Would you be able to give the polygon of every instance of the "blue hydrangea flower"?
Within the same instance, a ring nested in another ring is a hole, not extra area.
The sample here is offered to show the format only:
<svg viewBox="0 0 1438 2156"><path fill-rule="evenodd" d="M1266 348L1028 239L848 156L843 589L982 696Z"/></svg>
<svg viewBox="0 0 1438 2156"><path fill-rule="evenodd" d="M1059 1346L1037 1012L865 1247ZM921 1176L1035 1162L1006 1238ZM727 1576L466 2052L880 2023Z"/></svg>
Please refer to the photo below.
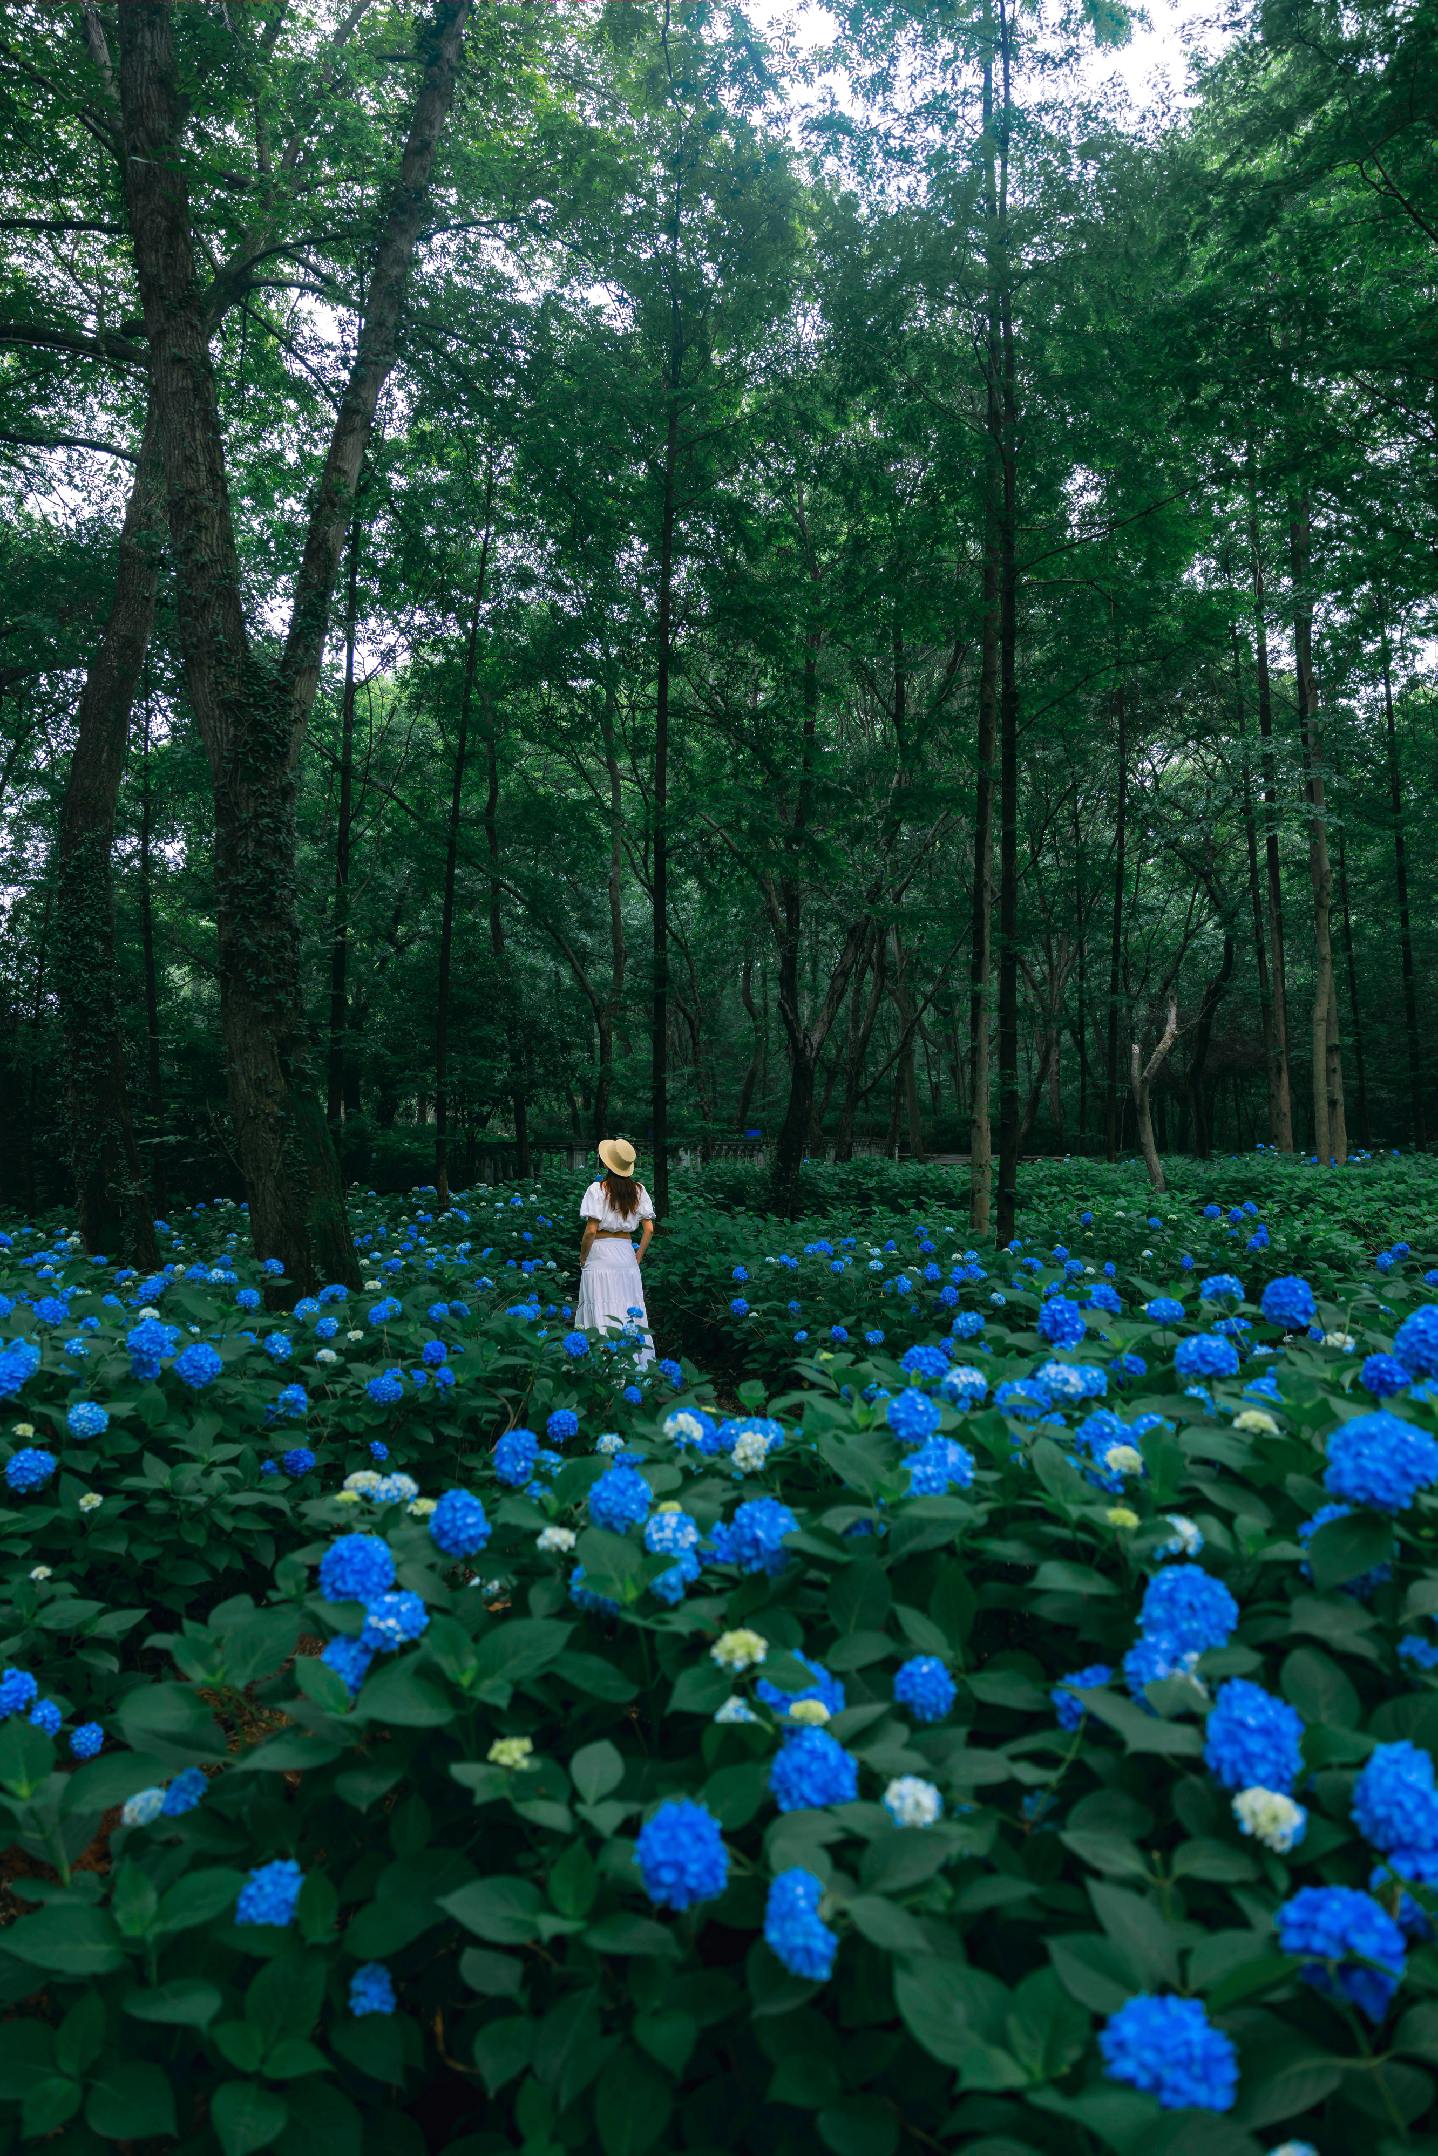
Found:
<svg viewBox="0 0 1438 2156"><path fill-rule="evenodd" d="M736 1565L743 1572L758 1574L776 1574L784 1569L787 1558L782 1546L784 1538L798 1529L798 1522L790 1509L772 1496L746 1501L738 1507L731 1524L715 1528L712 1546L720 1563Z"/></svg>
<svg viewBox="0 0 1438 2156"><path fill-rule="evenodd" d="M1360 1382L1366 1391L1375 1398L1382 1400L1400 1394L1412 1380L1412 1373L1392 1354L1376 1353L1366 1357L1359 1374Z"/></svg>
<svg viewBox="0 0 1438 2156"><path fill-rule="evenodd" d="M824 1889L818 1877L803 1867L792 1867L778 1874L770 1886L765 1908L764 1939L786 1970L808 1981L825 1982L831 1973L838 1944L838 1935L822 1922L819 1913Z"/></svg>
<svg viewBox="0 0 1438 2156"><path fill-rule="evenodd" d="M190 1344L176 1357L172 1365L173 1371L186 1386L195 1391L200 1391L214 1381L222 1372L223 1364L219 1353L209 1343L196 1341Z"/></svg>
<svg viewBox="0 0 1438 2156"><path fill-rule="evenodd" d="M298 1864L291 1859L278 1859L251 1870L237 1897L234 1920L237 1925L256 1924L286 1926L293 1921L300 1892L303 1885L303 1874Z"/></svg>
<svg viewBox="0 0 1438 2156"><path fill-rule="evenodd" d="M1051 1346L1066 1349L1077 1347L1085 1337L1087 1321L1079 1305L1070 1298L1054 1294L1043 1305L1039 1313L1036 1328L1041 1339Z"/></svg>
<svg viewBox="0 0 1438 2156"><path fill-rule="evenodd" d="M1196 1334L1180 1341L1175 1351L1174 1361L1177 1374L1186 1379L1230 1378L1238 1373L1239 1357L1232 1340L1220 1333Z"/></svg>
<svg viewBox="0 0 1438 2156"><path fill-rule="evenodd" d="M661 1804L639 1832L635 1854L647 1895L660 1907L681 1911L722 1894L728 1882L729 1858L717 1821L705 1805L689 1799L670 1799Z"/></svg>
<svg viewBox="0 0 1438 2156"><path fill-rule="evenodd" d="M1397 1850L1438 1851L1438 1790L1435 1786L1435 1767L1431 1755L1406 1739L1377 1746L1355 1783L1352 1808L1354 1821L1373 1846L1389 1854Z"/></svg>
<svg viewBox="0 0 1438 2156"><path fill-rule="evenodd" d="M1328 1440L1324 1486L1336 1497L1355 1505L1393 1513L1405 1510L1419 1493L1438 1482L1438 1441L1386 1410L1379 1409L1342 1424Z"/></svg>
<svg viewBox="0 0 1438 2156"><path fill-rule="evenodd" d="M551 1412L546 1423L546 1436L552 1444L559 1445L575 1437L579 1429L579 1417L572 1408L559 1408Z"/></svg>
<svg viewBox="0 0 1438 2156"><path fill-rule="evenodd" d="M0 1354L0 1399L10 1398L15 1395L40 1366L42 1352L33 1343L17 1340L11 1342Z"/></svg>
<svg viewBox="0 0 1438 2156"><path fill-rule="evenodd" d="M1078 1696L1084 1689L1105 1687L1113 1681L1114 1670L1106 1664L1089 1665L1062 1678L1051 1690L1050 1696L1059 1725L1065 1732L1076 1733L1085 1718L1087 1710L1082 1698Z"/></svg>
<svg viewBox="0 0 1438 2156"><path fill-rule="evenodd" d="M576 1607L585 1611L608 1616L618 1614L619 1604L611 1598L597 1593L585 1585L585 1568L581 1565L576 1565L570 1577L568 1588L569 1598Z"/></svg>
<svg viewBox="0 0 1438 2156"><path fill-rule="evenodd" d="M565 1336L563 1343L564 1352L571 1360L580 1360L590 1353L590 1345L585 1333L575 1330Z"/></svg>
<svg viewBox="0 0 1438 2156"><path fill-rule="evenodd" d="M1141 1629L1145 1635L1169 1640L1181 1653L1200 1653L1225 1645L1238 1622L1238 1607L1228 1588L1197 1564L1181 1563L1164 1565L1149 1583L1141 1609Z"/></svg>
<svg viewBox="0 0 1438 2156"><path fill-rule="evenodd" d="M77 1725L70 1738L70 1752L77 1760L84 1761L97 1756L103 1748L104 1734L102 1725L97 1722L92 1721Z"/></svg>
<svg viewBox="0 0 1438 2156"><path fill-rule="evenodd" d="M448 1557L460 1559L476 1554L489 1542L492 1531L482 1502L469 1492L454 1488L442 1495L429 1521L429 1533L437 1548Z"/></svg>
<svg viewBox="0 0 1438 2156"><path fill-rule="evenodd" d="M317 1455L307 1447L294 1447L281 1454L281 1465L287 1475L297 1479L313 1471L317 1463Z"/></svg>
<svg viewBox="0 0 1438 2156"><path fill-rule="evenodd" d="M1237 2096L1238 2059L1232 2040L1210 2022L1200 1999L1138 1994L1110 2016L1099 2033L1099 2047L1107 2075L1155 2097L1164 2109L1195 2108L1219 2112L1231 2109Z"/></svg>
<svg viewBox="0 0 1438 2156"><path fill-rule="evenodd" d="M359 1637L341 1635L330 1640L322 1651L320 1660L342 1678L352 1698L357 1696L374 1658L373 1650Z"/></svg>
<svg viewBox="0 0 1438 2156"><path fill-rule="evenodd" d="M1241 1790L1255 1786L1290 1795L1302 1772L1302 1719L1292 1707L1246 1679L1231 1679L1220 1686L1207 1723L1204 1757L1210 1771L1224 1789Z"/></svg>
<svg viewBox="0 0 1438 2156"><path fill-rule="evenodd" d="M82 1401L72 1405L67 1412L66 1423L69 1434L79 1441L84 1442L101 1436L108 1427L110 1417L107 1410L97 1402Z"/></svg>
<svg viewBox="0 0 1438 2156"><path fill-rule="evenodd" d="M858 1792L858 1762L826 1729L809 1727L788 1738L770 1765L769 1785L779 1810L784 1813L806 1808L818 1808L855 1800Z"/></svg>
<svg viewBox="0 0 1438 2156"><path fill-rule="evenodd" d="M348 2001L351 2014L357 2017L394 2014L397 2004L393 1980L387 1966L380 1962L370 1962L361 1965L354 1973L350 1981Z"/></svg>
<svg viewBox="0 0 1438 2156"><path fill-rule="evenodd" d="M974 1459L968 1449L956 1440L935 1436L909 1454L904 1463L910 1478L909 1488L912 1495L943 1495L951 1488L967 1488L974 1479Z"/></svg>
<svg viewBox="0 0 1438 2156"><path fill-rule="evenodd" d="M47 1699L39 1699L32 1708L28 1718L30 1725L39 1728L52 1739L58 1735L63 1724L63 1714L57 1703Z"/></svg>
<svg viewBox="0 0 1438 2156"><path fill-rule="evenodd" d="M894 1698L921 1723L933 1723L943 1720L953 1708L957 1695L955 1684L944 1664L934 1655L919 1655L909 1659L897 1670L894 1680Z"/></svg>
<svg viewBox="0 0 1438 2156"><path fill-rule="evenodd" d="M1383 2017L1402 1976L1406 1958L1405 1940L1398 1924L1371 1895L1349 1887L1305 1887L1278 1908L1276 1919L1280 1947L1303 1962L1302 1977L1328 1996L1345 1998L1376 2022Z"/></svg>
<svg viewBox="0 0 1438 2156"><path fill-rule="evenodd" d="M846 1691L843 1683L821 1664L802 1652L797 1652L794 1657L814 1675L815 1683L797 1692L784 1692L767 1679L761 1678L755 1688L757 1697L777 1713L787 1716L793 1706L804 1701L819 1701L833 1715L841 1713L846 1706Z"/></svg>
<svg viewBox="0 0 1438 2156"><path fill-rule="evenodd" d="M1398 1325L1393 1342L1393 1354L1414 1375L1425 1377L1438 1377L1438 1303L1416 1309Z"/></svg>
<svg viewBox="0 0 1438 2156"><path fill-rule="evenodd" d="M34 1677L28 1672L7 1666L0 1674L0 1721L31 1708L38 1695L38 1686Z"/></svg>
<svg viewBox="0 0 1438 2156"><path fill-rule="evenodd" d="M615 1465L608 1469L590 1489L587 1505L588 1515L594 1526L619 1534L645 1521L653 1502L653 1495L643 1476L633 1466Z"/></svg>
<svg viewBox="0 0 1438 2156"><path fill-rule="evenodd" d="M40 1448L26 1446L14 1453L5 1464L5 1480L8 1487L17 1494L26 1494L42 1488L54 1474L58 1463L53 1455Z"/></svg>
<svg viewBox="0 0 1438 2156"><path fill-rule="evenodd" d="M421 1597L409 1591L393 1591L378 1596L367 1605L365 1622L361 1635L361 1644L379 1653L391 1653L419 1638L429 1624L429 1614Z"/></svg>
<svg viewBox="0 0 1438 2156"><path fill-rule="evenodd" d="M495 1447L492 1457L495 1473L500 1481L511 1487L522 1488L532 1477L539 1448L538 1434L526 1428L514 1428L504 1433Z"/></svg>
<svg viewBox="0 0 1438 2156"><path fill-rule="evenodd" d="M938 1427L940 1412L935 1402L926 1394L913 1387L909 1387L887 1402L885 1413L889 1428L902 1445L919 1446L933 1434Z"/></svg>
<svg viewBox="0 0 1438 2156"><path fill-rule="evenodd" d="M389 1370L370 1379L366 1386L367 1397L376 1404L383 1406L394 1405L402 1399L404 1389L401 1374L396 1370Z"/></svg>
<svg viewBox="0 0 1438 2156"><path fill-rule="evenodd" d="M1201 1300L1205 1302L1242 1301L1244 1294L1243 1284L1238 1277L1230 1273L1220 1273L1209 1276L1201 1282L1199 1292Z"/></svg>
<svg viewBox="0 0 1438 2156"><path fill-rule="evenodd" d="M919 1343L909 1348L901 1358L900 1366L906 1375L937 1383L946 1375L949 1365L949 1356L941 1346Z"/></svg>
<svg viewBox="0 0 1438 2156"><path fill-rule="evenodd" d="M199 1767L191 1767L183 1770L169 1785L164 1794L163 1816L171 1818L183 1816L196 1808L204 1799L208 1786L207 1778Z"/></svg>
<svg viewBox="0 0 1438 2156"><path fill-rule="evenodd" d="M1269 1282L1265 1288L1260 1303L1261 1313L1265 1320L1290 1332L1305 1330L1314 1321L1317 1305L1311 1285L1300 1276L1282 1276Z"/></svg>
<svg viewBox="0 0 1438 2156"><path fill-rule="evenodd" d="M395 1575L394 1561L387 1544L379 1537L371 1534L351 1533L340 1538L325 1552L319 1566L319 1592L324 1599L335 1601L354 1600L367 1603L393 1586Z"/></svg>

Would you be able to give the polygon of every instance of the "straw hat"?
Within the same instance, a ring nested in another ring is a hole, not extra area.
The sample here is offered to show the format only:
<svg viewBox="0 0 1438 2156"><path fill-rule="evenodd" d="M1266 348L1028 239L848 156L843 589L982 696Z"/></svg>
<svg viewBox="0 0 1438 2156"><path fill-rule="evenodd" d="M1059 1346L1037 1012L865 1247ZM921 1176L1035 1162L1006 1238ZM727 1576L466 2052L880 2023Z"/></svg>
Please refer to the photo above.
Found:
<svg viewBox="0 0 1438 2156"><path fill-rule="evenodd" d="M616 1138L601 1141L597 1147L597 1153L604 1166L612 1172L623 1177L632 1177L636 1166L637 1156L634 1147L627 1141Z"/></svg>

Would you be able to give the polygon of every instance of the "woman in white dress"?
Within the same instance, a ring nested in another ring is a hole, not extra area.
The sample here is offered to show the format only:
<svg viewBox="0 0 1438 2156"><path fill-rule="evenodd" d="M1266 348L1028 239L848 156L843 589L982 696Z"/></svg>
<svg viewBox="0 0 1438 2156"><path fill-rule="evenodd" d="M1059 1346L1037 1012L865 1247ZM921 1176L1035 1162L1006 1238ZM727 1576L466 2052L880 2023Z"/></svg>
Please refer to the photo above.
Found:
<svg viewBox="0 0 1438 2156"><path fill-rule="evenodd" d="M632 1145L621 1139L606 1139L597 1146L598 1155L606 1173L590 1184L581 1201L580 1285L575 1314L576 1329L602 1332L632 1326L641 1334L642 1346L637 1362L640 1367L653 1360L640 1268L654 1232L654 1208L648 1193L635 1178L636 1154ZM632 1242L636 1231L640 1237L637 1253Z"/></svg>

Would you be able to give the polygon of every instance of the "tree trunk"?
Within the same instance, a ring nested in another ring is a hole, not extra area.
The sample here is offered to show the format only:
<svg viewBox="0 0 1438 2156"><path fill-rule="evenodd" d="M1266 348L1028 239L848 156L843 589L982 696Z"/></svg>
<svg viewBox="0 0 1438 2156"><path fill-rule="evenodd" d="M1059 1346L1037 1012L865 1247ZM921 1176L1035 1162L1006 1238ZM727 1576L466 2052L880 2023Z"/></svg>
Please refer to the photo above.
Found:
<svg viewBox="0 0 1438 2156"><path fill-rule="evenodd" d="M435 1179L438 1205L444 1210L450 1203L449 1170L449 1033L453 955L455 901L464 786L479 647L479 634L491 540L494 476L492 463L487 475L480 559L470 608L459 719L446 838L435 1022Z"/></svg>
<svg viewBox="0 0 1438 2156"><path fill-rule="evenodd" d="M1211 1097L1206 1086L1206 1068L1212 1040L1213 1022L1219 1004L1228 987L1234 964L1234 945L1232 935L1225 931L1221 966L1205 989L1194 1033L1185 1082L1193 1128L1193 1149L1199 1158L1208 1159L1212 1151Z"/></svg>
<svg viewBox="0 0 1438 2156"><path fill-rule="evenodd" d="M1105 1114L1105 1153L1110 1162L1118 1160L1120 1143L1120 1024L1126 876L1128 757L1125 686L1121 675L1113 692L1117 747L1117 788L1114 867L1107 1014L1107 1058Z"/></svg>
<svg viewBox="0 0 1438 2156"><path fill-rule="evenodd" d="M1387 613L1380 604L1380 631L1385 713L1387 763L1393 823L1393 844L1409 1078L1412 1143L1421 1150L1426 1144L1426 1123L1407 866L1404 804L1395 719Z"/></svg>
<svg viewBox="0 0 1438 2156"><path fill-rule="evenodd" d="M1152 1084L1177 1038L1177 1006L1170 1001L1165 1030L1147 1063L1142 1063L1140 1045L1136 1041L1131 1044L1131 1089L1134 1102L1139 1142L1153 1191L1163 1193L1166 1188L1163 1164L1155 1137L1152 1106Z"/></svg>
<svg viewBox="0 0 1438 2156"><path fill-rule="evenodd" d="M1332 871L1329 853L1321 725L1313 663L1311 591L1309 587L1311 527L1307 496L1292 505L1289 530L1294 606L1295 664L1298 713L1305 762L1309 811L1309 851L1314 921L1315 979L1312 1026L1312 1072L1314 1111L1314 1149L1320 1165L1343 1165L1348 1159L1331 924Z"/></svg>
<svg viewBox="0 0 1438 2156"><path fill-rule="evenodd" d="M1000 681L999 704L1000 764L1000 927L998 1049L1000 1121L996 1238L1001 1247L1014 1238L1019 1142L1017 887L1018 877L1017 497L1017 378L1012 302L1014 278L1009 252L1013 237L1008 216L1008 158L1013 106L1010 0L998 0L1001 71L999 150L998 249L1001 272L999 317L1001 334L1002 502L999 535L1000 603Z"/></svg>
<svg viewBox="0 0 1438 2156"><path fill-rule="evenodd" d="M1251 919L1269 1104L1270 1130L1275 1145L1284 1112L1283 1096L1284 1066L1280 1057L1266 939L1244 701L1239 633L1235 624L1232 639L1237 715L1242 767L1242 804L1248 866Z"/></svg>
<svg viewBox="0 0 1438 2156"><path fill-rule="evenodd" d="M1272 1138L1280 1154L1292 1154L1294 1147L1291 1080L1287 1022L1286 961L1279 833L1279 805L1276 773L1265 590L1252 445L1247 452L1249 479L1249 537L1255 632L1256 688L1265 802L1264 841L1275 1060L1277 1072Z"/></svg>
<svg viewBox="0 0 1438 2156"><path fill-rule="evenodd" d="M331 596L379 394L394 365L410 264L429 210L429 185L439 137L449 111L469 0L440 0L419 41L419 84L392 200L375 248L357 349L311 508L287 633L278 667L263 662L249 642L216 390L195 264L168 0L129 0L119 15L126 191L164 459L177 583L179 629L191 704L207 753L215 796L215 867L222 1017L236 1145L247 1188L256 1254L279 1259L294 1286L307 1293L326 1279L357 1283L358 1271L333 1141L313 1085L300 977L295 830L296 766L322 666Z"/></svg>
<svg viewBox="0 0 1438 2156"><path fill-rule="evenodd" d="M609 787L609 849L608 889L611 955L610 984L599 1026L600 1059L595 1110L595 1142L607 1135L607 1123L613 1079L613 1044L615 1024L622 1009L627 965L627 950L623 920L623 803L622 778L614 721L614 695L612 681L606 670L601 715L601 729Z"/></svg>
<svg viewBox="0 0 1438 2156"><path fill-rule="evenodd" d="M341 708L341 738L334 880L332 904L327 1071L327 1119L337 1148L340 1142L345 1106L345 1073L350 1054L348 1019L348 979L351 856L353 823L354 722L356 693L355 665L361 525L357 492L356 513L351 524L345 610L345 669Z"/></svg>
<svg viewBox="0 0 1438 2156"><path fill-rule="evenodd" d="M146 1109L150 1140L157 1148L165 1130L161 1059L159 1000L152 899L153 859L153 811L150 769L151 737L148 710L144 725L141 777L141 816L139 838L139 901L146 1016ZM163 1155L157 1150L152 1161L150 1179L157 1210L163 1216L167 1202Z"/></svg>
<svg viewBox="0 0 1438 2156"><path fill-rule="evenodd" d="M507 1080L516 1140L518 1176L525 1179L531 1170L527 1112L527 1031L519 1010L508 959L502 907L501 851L498 818L500 791L497 726L492 706L488 709L485 739L487 788L483 818L488 866L488 918L490 949L495 962L496 989L502 1000L505 1015L508 1065Z"/></svg>
<svg viewBox="0 0 1438 2156"><path fill-rule="evenodd" d="M852 1160L858 1104L860 1100L863 1068L886 983L883 940L876 932L872 939L873 959L873 978L868 996L861 1007L857 982L851 1007L851 1026L845 1074L845 1087L836 1142L836 1159Z"/></svg>
<svg viewBox="0 0 1438 2156"><path fill-rule="evenodd" d="M896 1100L901 1106L911 1154L916 1161L923 1162L925 1155L916 1072L915 1043L916 1022L899 931L896 926L890 933L894 964L893 994L901 1044L896 1074Z"/></svg>
<svg viewBox="0 0 1438 2156"><path fill-rule="evenodd" d="M123 1258L149 1272L160 1264L153 1223L154 1206L137 1148L128 1093L116 958L112 856L116 808L133 703L155 614L164 531L163 472L158 415L152 398L120 538L113 600L77 705L75 741L63 799L56 852L54 941L56 982L65 1044L66 1104L79 1229L88 1250Z"/></svg>
<svg viewBox="0 0 1438 2156"><path fill-rule="evenodd" d="M746 953L741 970L740 990L741 1000L752 1027L752 1043L750 1059L742 1082L735 1118L736 1129L742 1134L748 1126L754 1092L758 1081L762 1058L762 1031L752 992L754 958Z"/></svg>
<svg viewBox="0 0 1438 2156"><path fill-rule="evenodd" d="M1342 820L1338 823L1337 854L1340 902L1351 1017L1360 1143L1371 1150L1372 1134L1367 1087L1364 1041L1355 957L1346 862L1346 839Z"/></svg>

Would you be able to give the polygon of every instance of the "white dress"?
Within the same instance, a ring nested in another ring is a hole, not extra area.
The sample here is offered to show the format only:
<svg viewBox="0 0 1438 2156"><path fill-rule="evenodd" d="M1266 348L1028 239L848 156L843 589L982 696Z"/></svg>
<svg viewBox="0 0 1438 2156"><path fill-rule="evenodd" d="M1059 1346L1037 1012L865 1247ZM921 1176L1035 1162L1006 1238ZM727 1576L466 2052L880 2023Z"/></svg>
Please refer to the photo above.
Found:
<svg viewBox="0 0 1438 2156"><path fill-rule="evenodd" d="M601 1332L633 1325L640 1331L643 1343L637 1362L641 1367L653 1360L653 1343L648 1331L641 1271L628 1233L637 1233L640 1222L656 1218L651 1198L642 1185L639 1189L637 1214L626 1220L616 1210L601 1181L593 1181L580 1202L580 1220L595 1222L599 1228L622 1231L620 1235L594 1237L581 1272L575 1315L576 1329Z"/></svg>

